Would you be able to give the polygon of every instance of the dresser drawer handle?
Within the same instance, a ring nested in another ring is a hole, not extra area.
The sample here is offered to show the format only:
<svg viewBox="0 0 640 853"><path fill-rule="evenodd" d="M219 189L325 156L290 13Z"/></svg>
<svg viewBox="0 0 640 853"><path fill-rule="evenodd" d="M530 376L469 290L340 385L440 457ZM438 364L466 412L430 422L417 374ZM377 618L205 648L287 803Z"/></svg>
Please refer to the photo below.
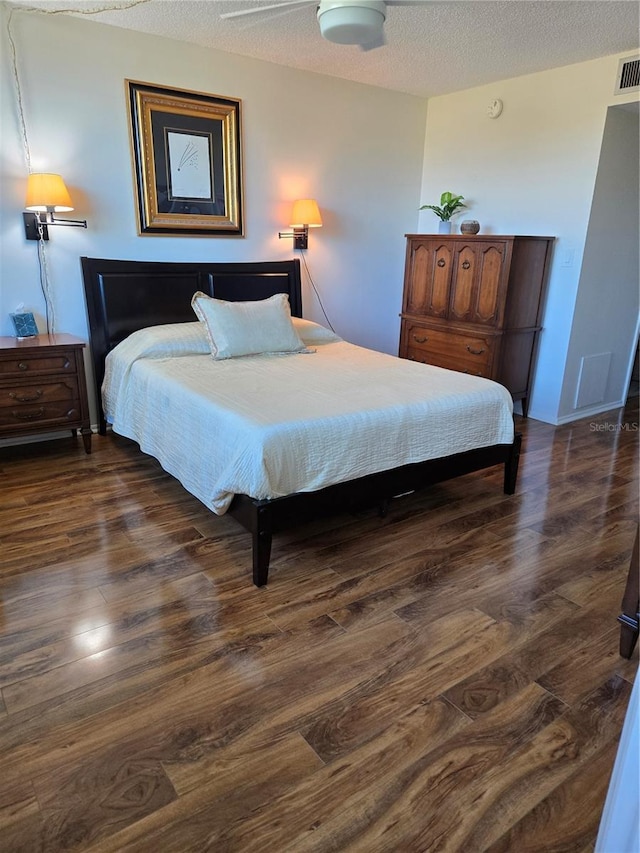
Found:
<svg viewBox="0 0 640 853"><path fill-rule="evenodd" d="M39 399L43 395L43 391L40 389L38 389L33 396L19 396L14 392L10 392L9 396L19 402L26 403L33 402Z"/></svg>
<svg viewBox="0 0 640 853"><path fill-rule="evenodd" d="M23 371L25 371L29 369L29 365L27 363L21 362L19 363L18 364L18 368Z"/></svg>
<svg viewBox="0 0 640 853"><path fill-rule="evenodd" d="M439 259L437 262L437 266L439 267L443 267L447 264L446 263L444 259Z"/></svg>
<svg viewBox="0 0 640 853"><path fill-rule="evenodd" d="M480 348L482 349L477 350L468 345L467 345L466 349L470 354L477 355L481 355L485 352L485 348Z"/></svg>
<svg viewBox="0 0 640 853"><path fill-rule="evenodd" d="M462 268L466 270L470 268L471 265L469 261L465 260L462 264Z"/></svg>
<svg viewBox="0 0 640 853"><path fill-rule="evenodd" d="M19 412L13 411L12 414L16 419L29 421L38 419L43 417L45 413L44 407L40 407L37 411L33 412Z"/></svg>
<svg viewBox="0 0 640 853"><path fill-rule="evenodd" d="M414 341L420 344L424 343L428 341L428 337L426 336L422 337L418 337L418 336L414 334L413 337Z"/></svg>

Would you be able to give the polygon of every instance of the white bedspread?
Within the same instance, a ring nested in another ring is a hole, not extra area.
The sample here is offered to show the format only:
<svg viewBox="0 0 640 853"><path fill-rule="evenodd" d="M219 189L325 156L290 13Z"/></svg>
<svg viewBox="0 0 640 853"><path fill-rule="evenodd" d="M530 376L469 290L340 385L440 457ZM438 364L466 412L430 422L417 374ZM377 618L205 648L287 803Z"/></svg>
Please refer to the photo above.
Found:
<svg viewBox="0 0 640 853"><path fill-rule="evenodd" d="M103 396L106 417L116 432L135 441L209 508L222 515L237 492L263 499L309 491L395 467L513 440L512 400L506 389L494 382L377 353L328 336L328 343L313 341L317 351L305 354L248 356L216 362L198 345L149 347L150 329L116 347L108 356Z"/></svg>

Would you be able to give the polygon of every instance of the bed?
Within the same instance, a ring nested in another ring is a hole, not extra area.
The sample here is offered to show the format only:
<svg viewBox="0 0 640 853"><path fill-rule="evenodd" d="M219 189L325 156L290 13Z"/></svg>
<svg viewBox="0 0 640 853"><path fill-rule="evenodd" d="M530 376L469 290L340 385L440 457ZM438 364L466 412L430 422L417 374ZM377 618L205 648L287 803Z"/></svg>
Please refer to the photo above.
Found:
<svg viewBox="0 0 640 853"><path fill-rule="evenodd" d="M253 581L257 587L267 584L273 535L286 527L343 510L377 505L383 515L393 497L497 464L504 467L504 492L515 492L521 436L514 432L511 400L506 390L492 382L402 360L349 344L322 327L302 319L300 267L298 260L254 263L193 263L126 261L82 257L81 261L86 298L100 431L104 435L110 422L114 431L135 441L215 513L229 512L252 536ZM293 327L302 344L300 351L213 360L205 325L195 315L191 303L196 292L205 303L258 303L262 308L286 295Z"/></svg>

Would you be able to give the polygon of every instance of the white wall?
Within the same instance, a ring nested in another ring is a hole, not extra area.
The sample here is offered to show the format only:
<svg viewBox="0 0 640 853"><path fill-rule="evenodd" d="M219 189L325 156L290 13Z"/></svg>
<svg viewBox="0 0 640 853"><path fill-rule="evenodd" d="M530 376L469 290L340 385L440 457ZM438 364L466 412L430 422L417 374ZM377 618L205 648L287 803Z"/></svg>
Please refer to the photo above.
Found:
<svg viewBox="0 0 640 853"><path fill-rule="evenodd" d="M582 262L608 104L615 102L613 92L619 57L611 57L516 78L429 100L421 203L435 203L444 189L464 195L470 209L457 219L478 218L483 233L503 234L548 235L556 237L537 365L529 411L530 417L553 423L572 416L583 416L560 404ZM504 109L498 120L487 117L487 106L493 98L503 99ZM433 232L436 220L430 211L420 213L420 230Z"/></svg>
<svg viewBox="0 0 640 853"><path fill-rule="evenodd" d="M640 260L638 240L640 220L639 201L640 174L639 165L639 115L637 109L610 106L607 116L588 230L567 358L560 409L560 413L572 413L581 407L576 406L576 394L580 389L582 401L592 412L594 408L610 408L611 401L624 405L629 379L629 369L637 337ZM580 370L583 357L593 359L610 354L608 374L585 390Z"/></svg>
<svg viewBox="0 0 640 853"><path fill-rule="evenodd" d="M640 768L639 764L640 750L640 679L635 678L607 794L595 847L595 853L636 853L640 848Z"/></svg>
<svg viewBox="0 0 640 853"><path fill-rule="evenodd" d="M553 235L557 238L529 416L553 423L585 414L573 408L575 369L593 308L576 300L588 270L581 270L608 106L624 100L613 96L618 56L521 77L433 99L427 102L413 97L98 24L92 20L19 12L12 16L33 171L61 171L77 204L73 216L89 219L89 229L52 229L47 254L55 301L57 328L87 338L86 320L78 257L84 255L115 258L260 260L292 257L291 241L278 240L277 232L287 225L290 200L310 195L318 199L326 225L311 234L307 258L330 318L339 334L355 342L387 352L397 352L404 255L404 232L433 231L437 221L430 212L416 213L419 204L437 201L445 188L464 195L470 207L463 215L479 219L484 233ZM124 84L126 78L241 98L243 104L246 238L137 237ZM19 133L5 25L2 40L0 184L0 334L12 334L8 316L21 301L42 320L43 302L39 288L36 245L24 240L22 216L27 169ZM311 288L304 284L305 316L324 321ZM488 119L486 105L497 96L505 102L501 118ZM2 24L6 24L7 8L1 3Z"/></svg>
<svg viewBox="0 0 640 853"><path fill-rule="evenodd" d="M278 240L277 232L288 226L291 200L300 197L317 197L325 227L312 231L306 257L335 331L353 342L384 351L397 353L404 259L404 232L415 231L418 214L426 113L426 100L111 27L86 19L17 12L12 19L33 170L59 172L64 176L77 208L70 217L88 219L89 228L51 228L47 256L54 295L57 330L88 337L79 256L164 260L263 260L293 257L292 240ZM124 78L235 97L243 101L246 238L137 236ZM12 334L8 315L21 302L42 319L43 302L39 287L36 243L25 241L22 220L27 169L19 132L6 33L7 6L2 7L2 22L0 263L0 334ZM305 316L322 322L322 315L307 284L303 294Z"/></svg>

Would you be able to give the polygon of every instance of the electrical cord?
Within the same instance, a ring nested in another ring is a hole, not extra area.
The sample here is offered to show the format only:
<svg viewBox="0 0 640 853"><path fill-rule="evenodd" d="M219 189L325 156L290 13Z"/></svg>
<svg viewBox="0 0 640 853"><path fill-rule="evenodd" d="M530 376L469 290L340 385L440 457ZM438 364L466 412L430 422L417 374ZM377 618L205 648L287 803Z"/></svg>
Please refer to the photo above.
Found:
<svg viewBox="0 0 640 853"><path fill-rule="evenodd" d="M327 315L318 290L308 267L303 250L299 250L307 276L317 299L323 314L330 329L337 334Z"/></svg>
<svg viewBox="0 0 640 853"><path fill-rule="evenodd" d="M38 231L39 235L38 244L38 259L40 284L44 300L45 308L45 314L47 333L50 334L55 330L55 321L53 301L51 297L50 286L50 281L48 273L47 260L45 248L43 224L38 221Z"/></svg>
<svg viewBox="0 0 640 853"><path fill-rule="evenodd" d="M67 8L51 10L44 8L20 7L10 7L7 23L7 36L10 48L11 68L15 92L20 134L28 174L32 170L30 146L29 142L18 66L17 51L12 28L14 13L36 13L48 15L56 15L73 13L83 15L94 15L102 12L126 10L143 3L149 2L149 0L127 0L127 2L116 4L108 4L97 8L89 9ZM43 224L38 221L38 259L40 286L44 297L47 333L50 334L55 331L55 315L49 275L44 237Z"/></svg>

